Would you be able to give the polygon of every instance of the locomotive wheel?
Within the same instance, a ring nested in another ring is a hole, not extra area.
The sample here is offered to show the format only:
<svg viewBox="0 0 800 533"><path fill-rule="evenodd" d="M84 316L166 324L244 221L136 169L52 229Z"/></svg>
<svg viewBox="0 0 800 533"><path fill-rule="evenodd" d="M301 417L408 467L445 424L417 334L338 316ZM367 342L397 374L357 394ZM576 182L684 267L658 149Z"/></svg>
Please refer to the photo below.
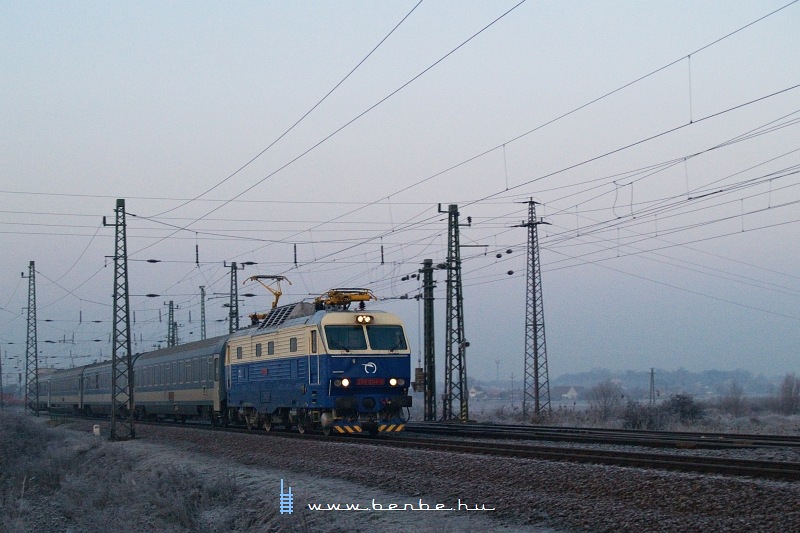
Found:
<svg viewBox="0 0 800 533"><path fill-rule="evenodd" d="M267 417L263 423L263 427L266 432L270 432L272 429L272 423L271 418Z"/></svg>
<svg viewBox="0 0 800 533"><path fill-rule="evenodd" d="M332 427L324 427L323 429L323 433L326 437L330 436L332 431Z"/></svg>
<svg viewBox="0 0 800 533"><path fill-rule="evenodd" d="M307 430L306 426L301 422L299 422L297 426L297 429L300 434L305 434Z"/></svg>

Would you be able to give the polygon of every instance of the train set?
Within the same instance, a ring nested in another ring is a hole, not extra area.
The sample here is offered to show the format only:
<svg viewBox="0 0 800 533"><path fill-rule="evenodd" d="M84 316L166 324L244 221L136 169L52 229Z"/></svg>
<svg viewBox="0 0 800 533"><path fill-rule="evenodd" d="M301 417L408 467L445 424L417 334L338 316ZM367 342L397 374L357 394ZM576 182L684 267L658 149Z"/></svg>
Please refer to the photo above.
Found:
<svg viewBox="0 0 800 533"><path fill-rule="evenodd" d="M226 335L133 355L133 398L127 404L138 419L198 419L221 425L238 424L270 430L274 427L295 428L299 431L317 430L327 434L368 432L372 434L402 431L408 418L410 374L410 349L402 321L392 313L366 309L366 302L376 299L369 290L362 289L334 289L312 302L301 302L280 306L276 302L267 314L252 315L253 325ZM55 372L39 378L39 407L52 411L105 415L111 412L111 360Z"/></svg>

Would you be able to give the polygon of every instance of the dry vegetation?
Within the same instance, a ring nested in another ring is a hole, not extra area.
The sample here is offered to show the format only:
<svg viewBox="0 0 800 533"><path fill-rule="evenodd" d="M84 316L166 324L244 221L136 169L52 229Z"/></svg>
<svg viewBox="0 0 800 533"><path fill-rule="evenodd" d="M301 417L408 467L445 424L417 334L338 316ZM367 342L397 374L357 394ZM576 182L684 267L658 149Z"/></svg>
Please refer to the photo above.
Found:
<svg viewBox="0 0 800 533"><path fill-rule="evenodd" d="M79 438L67 431L53 431L28 418L3 412L0 416L0 532L51 532L55 531L104 532L121 528L139 531L228 531L234 528L226 521L238 515L230 509L238 498L238 488L232 477L222 475L217 477L201 476L187 467L170 466L154 469L136 460L122 448L99 437L93 439Z"/></svg>
<svg viewBox="0 0 800 533"><path fill-rule="evenodd" d="M689 430L740 433L800 435L800 379L793 374L787 374L775 396L755 398L745 396L741 386L732 381L724 395L711 400L697 401L689 394L678 394L652 405L628 399L622 387L610 380L604 381L588 390L588 408L557 406L547 418L522 419L521 411L502 407L482 416L488 421L543 423L565 426L596 427L660 430Z"/></svg>

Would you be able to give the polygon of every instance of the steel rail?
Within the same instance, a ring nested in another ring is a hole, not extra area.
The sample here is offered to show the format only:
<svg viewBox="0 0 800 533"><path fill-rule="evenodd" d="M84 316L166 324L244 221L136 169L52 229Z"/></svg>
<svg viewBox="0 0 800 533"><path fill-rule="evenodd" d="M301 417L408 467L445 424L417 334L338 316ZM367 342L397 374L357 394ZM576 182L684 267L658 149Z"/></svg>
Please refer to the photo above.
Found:
<svg viewBox="0 0 800 533"><path fill-rule="evenodd" d="M479 424L461 424L429 423L407 423L405 430L410 433L422 433L480 438L493 438L523 440L537 440L607 444L619 444L660 448L705 449L758 448L771 447L794 448L800 447L800 437L779 435L756 435L704 432L674 432L639 430L622 430L568 427Z"/></svg>

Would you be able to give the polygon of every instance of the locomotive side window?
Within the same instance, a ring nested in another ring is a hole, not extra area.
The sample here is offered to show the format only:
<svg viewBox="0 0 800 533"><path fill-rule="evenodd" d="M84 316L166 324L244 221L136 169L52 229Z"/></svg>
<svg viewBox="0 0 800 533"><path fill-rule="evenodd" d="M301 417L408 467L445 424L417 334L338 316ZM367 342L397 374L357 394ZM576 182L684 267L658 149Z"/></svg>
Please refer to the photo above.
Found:
<svg viewBox="0 0 800 533"><path fill-rule="evenodd" d="M255 356L257 357L261 357L262 355L262 345L261 343L257 343L255 347Z"/></svg>
<svg viewBox="0 0 800 533"><path fill-rule="evenodd" d="M293 338L290 338L289 346L290 352L296 352L298 349L297 338L295 337L291 337Z"/></svg>
<svg viewBox="0 0 800 533"><path fill-rule="evenodd" d="M367 328L367 332L370 345L373 350L387 350L391 351L400 350L406 350L407 346L403 330L401 326L381 326L375 325Z"/></svg>
<svg viewBox="0 0 800 533"><path fill-rule="evenodd" d="M311 353L317 353L317 334L316 330L312 330L311 333Z"/></svg>
<svg viewBox="0 0 800 533"><path fill-rule="evenodd" d="M274 355L275 351L275 345L274 341L269 341L267 345L268 355Z"/></svg>
<svg viewBox="0 0 800 533"><path fill-rule="evenodd" d="M238 359L242 359L242 347L237 347L236 350L236 358Z"/></svg>
<svg viewBox="0 0 800 533"><path fill-rule="evenodd" d="M350 351L351 350L363 350L367 349L367 345L363 327L358 325L354 326L346 325L331 325L325 327L325 333L329 349Z"/></svg>

